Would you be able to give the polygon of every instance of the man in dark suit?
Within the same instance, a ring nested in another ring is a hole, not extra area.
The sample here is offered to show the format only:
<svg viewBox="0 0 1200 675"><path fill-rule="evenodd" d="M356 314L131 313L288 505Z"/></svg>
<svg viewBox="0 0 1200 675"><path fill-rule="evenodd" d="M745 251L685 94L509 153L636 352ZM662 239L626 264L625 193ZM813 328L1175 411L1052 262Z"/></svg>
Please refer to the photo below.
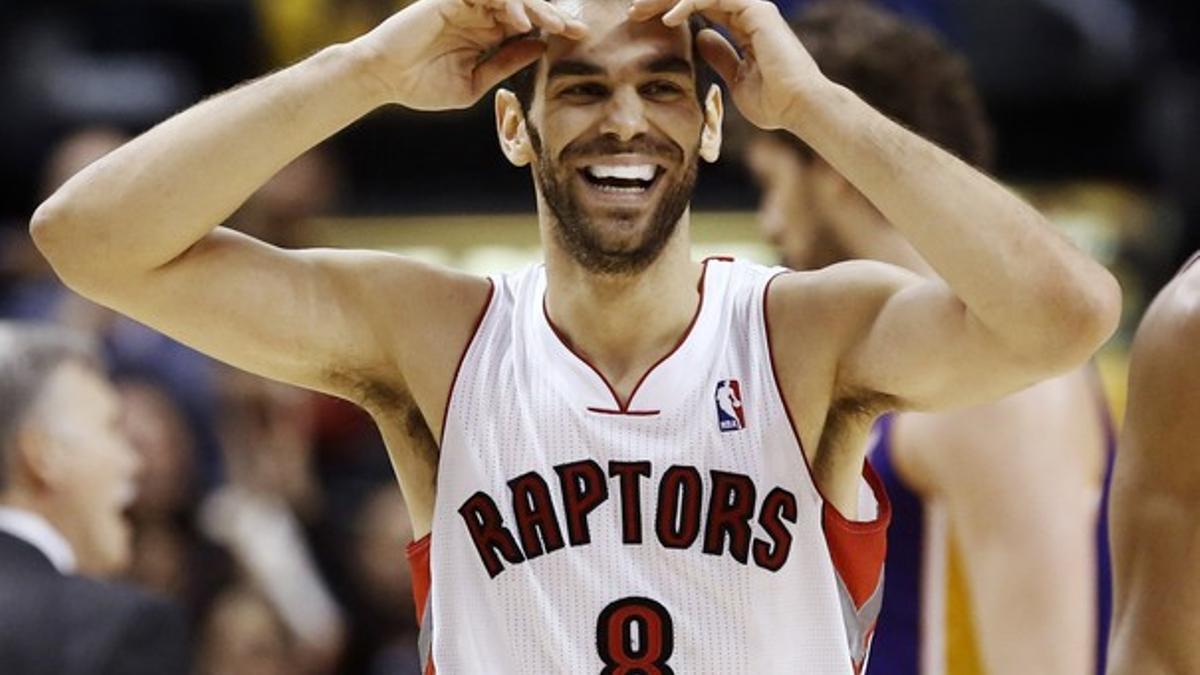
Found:
<svg viewBox="0 0 1200 675"><path fill-rule="evenodd" d="M119 429L119 401L86 341L60 329L0 321L0 673L7 675L183 675L188 671L184 622L180 610L137 589L93 579L118 572L129 563L130 533L122 512L133 496L137 457Z"/></svg>

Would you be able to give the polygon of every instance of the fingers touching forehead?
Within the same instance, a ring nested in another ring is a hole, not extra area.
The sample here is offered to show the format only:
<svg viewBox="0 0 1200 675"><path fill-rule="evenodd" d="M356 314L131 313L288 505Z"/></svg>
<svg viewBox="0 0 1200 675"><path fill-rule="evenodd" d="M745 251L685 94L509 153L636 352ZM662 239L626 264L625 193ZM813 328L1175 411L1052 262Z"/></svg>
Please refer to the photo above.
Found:
<svg viewBox="0 0 1200 675"><path fill-rule="evenodd" d="M551 64L562 58L583 59L597 63L616 60L625 61L649 62L664 56L677 56L691 61L691 35L687 26L667 27L660 20L630 21L627 15L631 4L628 0L557 0L553 3L588 26L588 35L578 42L555 36L549 37L545 61Z"/></svg>

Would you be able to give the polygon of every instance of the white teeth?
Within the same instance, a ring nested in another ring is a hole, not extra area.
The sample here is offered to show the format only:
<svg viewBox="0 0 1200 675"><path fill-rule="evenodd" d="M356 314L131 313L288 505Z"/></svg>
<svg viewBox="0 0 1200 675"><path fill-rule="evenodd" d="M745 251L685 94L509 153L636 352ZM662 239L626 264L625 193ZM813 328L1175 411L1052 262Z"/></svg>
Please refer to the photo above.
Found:
<svg viewBox="0 0 1200 675"><path fill-rule="evenodd" d="M605 192L617 193L640 194L646 192L646 188L640 187L620 187L605 185L599 185L598 189Z"/></svg>
<svg viewBox="0 0 1200 675"><path fill-rule="evenodd" d="M628 180L637 180L648 181L653 180L657 168L651 164L641 165L593 165L586 168L587 172L593 177L599 179L612 178Z"/></svg>

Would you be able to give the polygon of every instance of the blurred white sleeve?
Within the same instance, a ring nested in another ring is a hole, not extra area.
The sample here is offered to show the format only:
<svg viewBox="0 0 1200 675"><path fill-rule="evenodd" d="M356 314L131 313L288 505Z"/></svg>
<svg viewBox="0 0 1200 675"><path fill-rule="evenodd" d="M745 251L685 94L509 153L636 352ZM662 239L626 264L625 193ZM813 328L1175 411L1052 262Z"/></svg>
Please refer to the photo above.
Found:
<svg viewBox="0 0 1200 675"><path fill-rule="evenodd" d="M200 525L204 532L216 542L226 545L278 612L289 630L302 642L312 646L324 646L340 640L343 628L342 612L317 570L296 518L285 502L271 495L252 492L236 486L225 486L213 493L201 506Z"/></svg>

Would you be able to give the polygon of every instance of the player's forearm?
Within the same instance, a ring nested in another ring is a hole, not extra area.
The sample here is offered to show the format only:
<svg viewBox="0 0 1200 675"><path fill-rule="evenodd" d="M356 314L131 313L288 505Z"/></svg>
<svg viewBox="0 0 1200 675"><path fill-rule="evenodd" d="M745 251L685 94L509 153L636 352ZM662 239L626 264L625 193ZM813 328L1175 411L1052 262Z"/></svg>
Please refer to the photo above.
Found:
<svg viewBox="0 0 1200 675"><path fill-rule="evenodd" d="M983 325L1017 353L1051 357L1067 363L1085 358L1103 342L1115 327L1120 312L1120 290L1113 276L1055 232L1042 215L996 182L875 111L847 89L827 82L810 88L791 111L788 129L804 140L873 203L914 246Z"/></svg>
<svg viewBox="0 0 1200 675"><path fill-rule="evenodd" d="M36 212L30 229L39 247L56 268L68 280L153 269L180 255L233 213L257 189L288 162L384 102L381 89L370 76L362 50L353 44L331 47L294 66L209 99L164 122L80 172L55 193Z"/></svg>

